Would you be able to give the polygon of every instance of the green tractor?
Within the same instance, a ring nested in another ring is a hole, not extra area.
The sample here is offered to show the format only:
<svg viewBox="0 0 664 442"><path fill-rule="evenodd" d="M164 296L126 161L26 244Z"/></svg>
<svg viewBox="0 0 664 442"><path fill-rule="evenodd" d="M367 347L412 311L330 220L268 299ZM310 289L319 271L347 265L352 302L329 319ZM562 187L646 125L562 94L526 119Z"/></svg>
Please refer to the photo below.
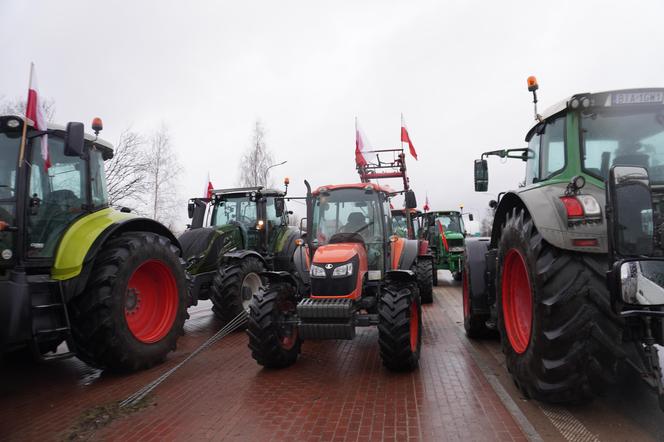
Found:
<svg viewBox="0 0 664 442"><path fill-rule="evenodd" d="M573 95L539 115L537 111L536 80L532 76L527 83L534 96L536 121L526 136L527 147L485 152L475 163L475 191L488 190L487 157L514 158L525 163L525 183L520 189L500 193L499 201L491 201L495 215L490 238L466 239L463 281L463 306L465 331L469 337L481 337L493 328L499 332L507 367L518 387L529 397L552 403L576 402L589 399L622 376L620 367L630 367L659 394L660 404L664 410L664 385L657 351L664 343L664 88L621 90Z"/></svg>
<svg viewBox="0 0 664 442"><path fill-rule="evenodd" d="M434 264L434 257L431 253L429 240L420 235L422 214L419 210L413 209L408 209L411 216L407 216L406 209L392 209L392 231L396 236L413 240L417 239L418 249L418 257L414 264L414 270L417 276L419 290L422 304L433 303L433 286L437 279L436 270Z"/></svg>
<svg viewBox="0 0 664 442"><path fill-rule="evenodd" d="M463 269L463 256L466 233L462 213L458 211L434 211L421 214L423 227L421 231L421 235L428 239L431 251L434 258L434 285L438 285L437 270L449 270L456 281L461 281ZM469 220L473 220L472 214L469 214Z"/></svg>
<svg viewBox="0 0 664 442"><path fill-rule="evenodd" d="M119 371L129 371L147 368L161 362L176 345L177 338L182 334L189 304L185 274L179 243L169 230L159 222L109 208L103 162L113 157L112 145L97 138L102 120L93 121L94 136L84 133L83 123L69 123L66 128L54 125L43 131L36 130L31 121L15 116L0 116L0 325L0 351L4 353L28 346L40 360L76 356L92 366ZM65 340L69 351L56 353L58 346ZM48 138L47 156L41 153L46 134Z"/></svg>
<svg viewBox="0 0 664 442"><path fill-rule="evenodd" d="M243 311L247 311L252 298L263 286L261 273L267 271L291 271L293 267L293 257L296 247L295 240L300 237L299 230L288 225L288 212L285 205L286 192L259 187L213 190L210 198L194 198L189 201L189 216L192 220L189 228L179 239L191 278L191 292L195 302L200 299L211 299L215 316L227 323Z"/></svg>

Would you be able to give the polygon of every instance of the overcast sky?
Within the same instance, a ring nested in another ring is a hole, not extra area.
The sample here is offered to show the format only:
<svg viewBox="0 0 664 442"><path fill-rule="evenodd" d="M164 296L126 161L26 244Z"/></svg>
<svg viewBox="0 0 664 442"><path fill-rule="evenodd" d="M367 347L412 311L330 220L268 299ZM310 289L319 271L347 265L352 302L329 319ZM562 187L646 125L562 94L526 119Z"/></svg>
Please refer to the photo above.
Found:
<svg viewBox="0 0 664 442"><path fill-rule="evenodd" d="M523 162L491 160L489 194L474 193L472 163L484 150L524 146L523 137L533 122L531 98L526 88L526 76L536 74L540 82L539 101L543 108L573 93L632 87L664 86L663 30L664 2L558 1L554 2L468 1L310 1L56 1L0 0L0 95L12 98L26 94L30 60L35 62L42 94L55 100L57 122L84 121L87 126L95 115L104 118L104 138L114 142L125 127L148 133L164 121L171 128L174 144L185 170L181 182L181 198L200 195L209 169L215 188L237 185L239 158L249 144L254 121L259 117L267 128L267 143L277 160L289 162L272 170L275 183L289 175L292 195L304 193L303 178L315 185L357 181L354 165L354 119L356 115L374 147L386 148L399 146L400 113L404 114L420 160L409 159L411 182L421 205L427 192L432 208L449 209L461 204L481 214L492 195L514 186L523 179Z"/></svg>

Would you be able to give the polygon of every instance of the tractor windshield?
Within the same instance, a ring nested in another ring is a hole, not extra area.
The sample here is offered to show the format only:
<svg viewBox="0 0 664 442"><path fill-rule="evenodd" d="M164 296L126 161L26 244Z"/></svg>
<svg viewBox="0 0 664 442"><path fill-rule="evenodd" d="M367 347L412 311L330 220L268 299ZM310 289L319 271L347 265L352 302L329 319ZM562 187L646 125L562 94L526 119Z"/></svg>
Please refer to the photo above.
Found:
<svg viewBox="0 0 664 442"><path fill-rule="evenodd" d="M229 197L216 204L213 210L212 221L212 226L219 226L234 223L238 223L247 228L255 228L257 220L256 203L251 201L249 196Z"/></svg>
<svg viewBox="0 0 664 442"><path fill-rule="evenodd" d="M660 106L656 108L636 110L600 110L595 113L581 114L581 125L583 145L582 157L584 170L588 173L606 181L611 166L622 165L642 166L647 167L652 184L664 184L664 110Z"/></svg>
<svg viewBox="0 0 664 442"><path fill-rule="evenodd" d="M404 213L399 212L392 214L392 232L396 235L400 237L407 238L408 236L408 230L407 219Z"/></svg>
<svg viewBox="0 0 664 442"><path fill-rule="evenodd" d="M14 253L14 233L7 230L7 227L13 227L17 224L15 222L17 175L18 156L20 141L20 131L5 133L0 133L0 254L0 266L4 263L8 263Z"/></svg>
<svg viewBox="0 0 664 442"><path fill-rule="evenodd" d="M463 226L461 218L458 214L440 214L436 216L436 224L440 223L444 230L446 232L463 233Z"/></svg>
<svg viewBox="0 0 664 442"><path fill-rule="evenodd" d="M384 263L383 259L385 242L383 230L387 215L382 212L382 204L379 193L371 190L352 188L338 189L327 192L321 192L317 197L314 204L312 229L315 234L313 241L316 246L328 244L333 235L340 233L356 233L362 237L367 248L370 269L382 269Z"/></svg>

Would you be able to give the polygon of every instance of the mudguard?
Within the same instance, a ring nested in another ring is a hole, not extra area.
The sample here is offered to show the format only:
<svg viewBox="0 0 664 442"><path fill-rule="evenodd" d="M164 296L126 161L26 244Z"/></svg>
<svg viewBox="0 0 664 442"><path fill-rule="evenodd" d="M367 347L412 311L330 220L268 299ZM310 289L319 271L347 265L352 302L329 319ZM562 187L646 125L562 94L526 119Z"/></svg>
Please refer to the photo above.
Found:
<svg viewBox="0 0 664 442"><path fill-rule="evenodd" d="M391 260L391 267L393 270L400 269L410 269L414 264L419 252L418 241L401 238L398 238L391 243L391 251L392 255Z"/></svg>
<svg viewBox="0 0 664 442"><path fill-rule="evenodd" d="M465 244L465 255L466 271L464 277L468 282L469 294L471 298L471 305L474 313L489 313L490 309L490 295L486 279L487 275L487 261L486 253L489 247L490 242L489 238L467 238Z"/></svg>
<svg viewBox="0 0 664 442"><path fill-rule="evenodd" d="M232 251L224 254L225 259L226 258L243 259L249 256L255 257L268 267L264 257L257 252L253 250L235 250L237 251Z"/></svg>
<svg viewBox="0 0 664 442"><path fill-rule="evenodd" d="M116 234L132 231L152 232L167 238L181 251L180 244L173 234L163 225L151 219L138 217L134 214L121 212L108 208L90 214L78 220L69 227L60 242L51 272L51 279L61 281L66 301L82 292L86 285L96 255L107 239Z"/></svg>
<svg viewBox="0 0 664 442"><path fill-rule="evenodd" d="M525 208L532 218L539 232L545 240L557 248L581 252L598 253L607 253L608 249L606 221L603 214L601 222L589 224L580 224L568 228L566 211L560 199L565 193L567 183L558 183L538 187L534 186L507 193L501 198L494 217L491 241L491 247L496 248L500 237L501 227L504 223L507 215L516 207ZM594 196L601 208L605 207L605 190L588 182L580 193ZM573 244L573 239L598 239L598 247L580 247Z"/></svg>
<svg viewBox="0 0 664 442"><path fill-rule="evenodd" d="M399 280L406 281L416 281L416 274L412 270L400 269L393 269L387 271L385 275L385 279Z"/></svg>
<svg viewBox="0 0 664 442"><path fill-rule="evenodd" d="M293 285L297 290L298 286L298 282L294 276L291 273L283 271L266 271L261 273L261 276L266 280L268 284L273 283L285 282Z"/></svg>

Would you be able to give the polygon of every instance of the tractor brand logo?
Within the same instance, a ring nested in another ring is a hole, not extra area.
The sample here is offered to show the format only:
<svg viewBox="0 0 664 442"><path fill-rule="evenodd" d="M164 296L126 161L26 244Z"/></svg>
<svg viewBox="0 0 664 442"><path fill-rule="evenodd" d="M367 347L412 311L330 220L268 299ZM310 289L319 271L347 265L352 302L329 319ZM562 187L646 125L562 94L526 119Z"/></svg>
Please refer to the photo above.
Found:
<svg viewBox="0 0 664 442"><path fill-rule="evenodd" d="M325 267L328 271L329 270L333 268L333 265L331 264L327 264L326 263Z"/></svg>
<svg viewBox="0 0 664 442"><path fill-rule="evenodd" d="M4 260L8 260L12 258L13 254L11 250L10 249L6 249L4 250L3 250L1 255Z"/></svg>

